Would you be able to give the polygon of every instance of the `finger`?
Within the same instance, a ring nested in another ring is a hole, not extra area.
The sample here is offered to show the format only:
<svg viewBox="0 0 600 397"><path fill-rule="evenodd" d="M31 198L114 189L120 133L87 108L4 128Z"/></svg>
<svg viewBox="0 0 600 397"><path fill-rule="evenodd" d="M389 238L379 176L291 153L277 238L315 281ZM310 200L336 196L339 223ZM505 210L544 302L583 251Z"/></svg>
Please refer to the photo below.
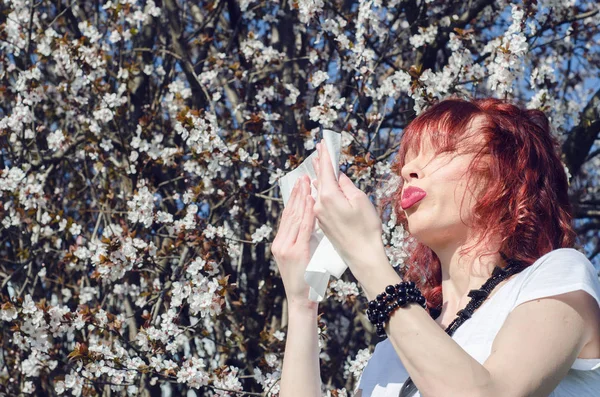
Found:
<svg viewBox="0 0 600 397"><path fill-rule="evenodd" d="M290 212L292 212L293 208L295 208L295 204L297 200L300 178L295 181L295 182L290 195L288 202L283 211L282 215L282 219L287 217Z"/></svg>
<svg viewBox="0 0 600 397"><path fill-rule="evenodd" d="M329 154L326 146L322 139L318 147L319 153L319 162L320 172L319 177L321 185L323 189L332 189L339 190L338 185L331 162L331 158ZM338 166L336 163L334 166Z"/></svg>
<svg viewBox="0 0 600 397"><path fill-rule="evenodd" d="M290 215L289 221L286 226L288 230L286 234L286 239L282 240L286 242L286 245L295 243L302 220L304 215L305 207L305 198L307 194L307 187L306 176L303 175L298 181L299 187L297 194L298 197L292 212Z"/></svg>
<svg viewBox="0 0 600 397"><path fill-rule="evenodd" d="M314 181L314 185L318 192L319 188L319 158L317 157L313 157L312 161L314 170L315 170L316 178Z"/></svg>
<svg viewBox="0 0 600 397"><path fill-rule="evenodd" d="M288 233L289 235L289 226L288 228L289 219L294 213L299 197L298 199L299 194L298 193L300 185L300 179L297 179L291 192L288 202L283 211L278 229L278 237L283 241L289 240Z"/></svg>
<svg viewBox="0 0 600 397"><path fill-rule="evenodd" d="M342 191L347 198L353 197L359 189L355 186L351 179L343 172L340 172L339 177L339 186Z"/></svg>
<svg viewBox="0 0 600 397"><path fill-rule="evenodd" d="M315 203L313 198L308 194L305 198L305 207L304 214L297 238L296 242L305 242L309 241L315 226L316 218L313 209Z"/></svg>

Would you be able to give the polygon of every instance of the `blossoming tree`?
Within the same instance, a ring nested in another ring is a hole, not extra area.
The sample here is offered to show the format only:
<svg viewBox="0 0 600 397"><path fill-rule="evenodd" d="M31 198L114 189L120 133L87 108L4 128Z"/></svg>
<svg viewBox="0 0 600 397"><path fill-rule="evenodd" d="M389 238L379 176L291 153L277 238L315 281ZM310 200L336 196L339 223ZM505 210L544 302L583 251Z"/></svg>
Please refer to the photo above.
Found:
<svg viewBox="0 0 600 397"><path fill-rule="evenodd" d="M305 0L259 2L252 0L145 0L93 1L4 0L0 6L0 324L0 394L53 396L164 395L276 395L286 328L286 301L270 248L283 205L276 181L314 150L320 126L342 132L342 169L377 201L393 183L389 168L403 127L430 103L451 95L505 96L547 113L563 146L565 169L569 172L580 248L597 263L599 227L600 95L599 85L600 10L595 2L542 0L510 4L506 1L380 0L339 1ZM344 396L352 389L376 341L365 317L358 287L347 275L331 283L320 321L323 390L329 396ZM390 217L382 220L390 260L401 272L410 238Z"/></svg>

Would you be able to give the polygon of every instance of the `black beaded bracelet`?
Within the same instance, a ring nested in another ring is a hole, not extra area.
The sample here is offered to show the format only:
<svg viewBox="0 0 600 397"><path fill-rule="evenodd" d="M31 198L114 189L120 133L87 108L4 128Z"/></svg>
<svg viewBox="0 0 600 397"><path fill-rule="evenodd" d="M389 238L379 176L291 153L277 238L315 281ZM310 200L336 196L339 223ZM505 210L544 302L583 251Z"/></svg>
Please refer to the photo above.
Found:
<svg viewBox="0 0 600 397"><path fill-rule="evenodd" d="M417 303L426 309L426 300L419 289L415 287L415 283L410 281L392 285L388 285L383 293L377 295L376 299L369 301L366 313L369 320L376 328L377 335L381 337L386 336L384 328L392 313L399 307L403 307L410 303Z"/></svg>

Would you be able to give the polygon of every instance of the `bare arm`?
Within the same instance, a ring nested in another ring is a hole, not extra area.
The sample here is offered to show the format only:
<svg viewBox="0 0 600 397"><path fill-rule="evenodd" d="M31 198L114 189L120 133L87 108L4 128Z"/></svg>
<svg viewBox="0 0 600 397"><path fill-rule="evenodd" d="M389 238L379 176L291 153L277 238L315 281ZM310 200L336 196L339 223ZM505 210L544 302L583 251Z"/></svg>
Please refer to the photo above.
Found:
<svg viewBox="0 0 600 397"><path fill-rule="evenodd" d="M277 235L272 245L271 250L276 261L282 278L288 302L288 332L286 342L280 386L280 397L287 397L301 396L306 397L319 397L321 393L317 319L318 304L308 299L309 289L304 279L304 273L310 258L310 237L315 225L315 216L313 211L314 201L310 195L309 179L303 176L294 187L288 203L283 212L281 221Z"/></svg>
<svg viewBox="0 0 600 397"><path fill-rule="evenodd" d="M290 303L289 312L288 332L286 342L280 386L280 397L287 397L299 396L306 397L321 396L321 385L319 355L317 321L318 304L294 304Z"/></svg>

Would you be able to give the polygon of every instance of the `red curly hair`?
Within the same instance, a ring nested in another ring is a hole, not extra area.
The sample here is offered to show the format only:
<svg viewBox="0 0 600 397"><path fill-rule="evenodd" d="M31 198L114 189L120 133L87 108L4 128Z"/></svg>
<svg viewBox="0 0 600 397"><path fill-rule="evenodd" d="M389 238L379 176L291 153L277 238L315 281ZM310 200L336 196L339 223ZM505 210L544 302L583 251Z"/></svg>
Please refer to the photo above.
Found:
<svg viewBox="0 0 600 397"><path fill-rule="evenodd" d="M419 115L404 129L399 149L392 165L392 173L398 176L404 164L407 151L411 148L418 154L422 136L428 136L437 154L455 151L468 132L482 134L485 145L478 150L469 168L469 182L475 181L477 187L482 186L473 210L473 226L480 237L473 247L490 235L500 239L500 253L527 266L546 253L558 248L573 246L576 234L572 226L572 210L568 196L568 180L559 155L560 149L559 142L551 134L549 120L542 111L523 109L508 102L492 98L468 100L452 98L437 103ZM442 303L441 264L435 253L427 245L418 242L409 248L410 253L404 275L405 280L415 282L426 298L430 310L440 311ZM399 184L392 193L381 201L381 208L391 204L398 223L408 230L407 218L400 205L403 179L399 177ZM482 122L475 132L468 127L475 117Z"/></svg>

